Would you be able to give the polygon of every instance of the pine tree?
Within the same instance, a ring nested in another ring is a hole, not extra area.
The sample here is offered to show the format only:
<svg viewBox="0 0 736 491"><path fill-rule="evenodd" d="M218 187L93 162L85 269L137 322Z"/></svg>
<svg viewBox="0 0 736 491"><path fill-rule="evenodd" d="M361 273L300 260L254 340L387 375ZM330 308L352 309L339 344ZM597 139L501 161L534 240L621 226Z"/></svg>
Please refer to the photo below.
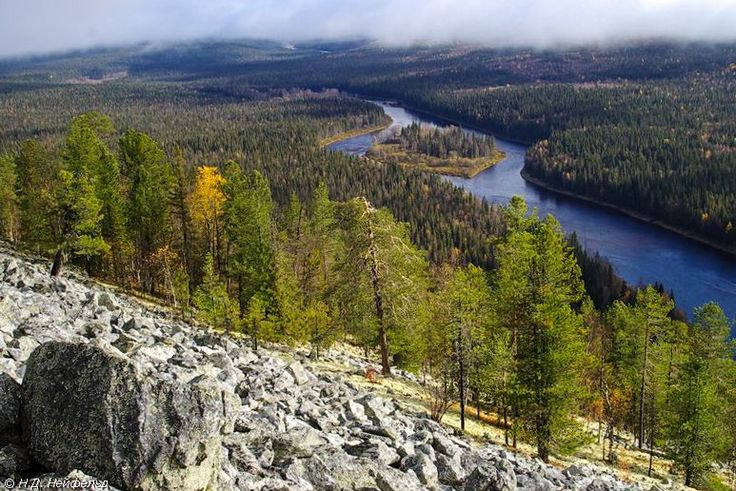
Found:
<svg viewBox="0 0 736 491"><path fill-rule="evenodd" d="M370 292L372 306L370 324L376 325L373 333L359 333L365 339L377 336L381 357L382 373L390 376L391 356L396 355L405 357L407 365L416 360L413 355L417 354L412 347L422 320L417 314L428 286L428 271L425 255L412 244L405 224L397 223L390 212L376 209L364 198L356 198L346 204L342 211L341 221L346 233L346 251L340 266L340 287L346 300L361 305L361 311L365 312L366 289ZM364 322L358 321L362 326L367 327Z"/></svg>

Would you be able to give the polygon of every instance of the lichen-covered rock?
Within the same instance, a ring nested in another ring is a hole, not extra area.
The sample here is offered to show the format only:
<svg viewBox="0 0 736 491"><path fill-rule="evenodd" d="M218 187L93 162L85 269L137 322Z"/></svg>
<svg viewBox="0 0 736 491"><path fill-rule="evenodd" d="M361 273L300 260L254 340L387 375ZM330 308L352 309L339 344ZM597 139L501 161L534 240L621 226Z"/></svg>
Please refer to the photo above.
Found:
<svg viewBox="0 0 736 491"><path fill-rule="evenodd" d="M31 468L31 461L26 450L21 446L14 444L10 444L0 448L0 479L17 479Z"/></svg>
<svg viewBox="0 0 736 491"><path fill-rule="evenodd" d="M215 386L198 377L187 384L167 382L140 373L130 360L110 347L54 342L41 345L29 358L22 388L24 437L33 458L43 466L63 473L78 469L123 488L188 490L216 489L221 457L222 433L228 426L228 398Z"/></svg>
<svg viewBox="0 0 736 491"><path fill-rule="evenodd" d="M18 442L20 433L21 390L21 386L11 377L8 374L0 372L0 445L7 443Z"/></svg>
<svg viewBox="0 0 736 491"><path fill-rule="evenodd" d="M467 491L515 491L517 488L516 478L513 472L510 474L497 466L487 463L479 466L469 475L465 483L464 490Z"/></svg>

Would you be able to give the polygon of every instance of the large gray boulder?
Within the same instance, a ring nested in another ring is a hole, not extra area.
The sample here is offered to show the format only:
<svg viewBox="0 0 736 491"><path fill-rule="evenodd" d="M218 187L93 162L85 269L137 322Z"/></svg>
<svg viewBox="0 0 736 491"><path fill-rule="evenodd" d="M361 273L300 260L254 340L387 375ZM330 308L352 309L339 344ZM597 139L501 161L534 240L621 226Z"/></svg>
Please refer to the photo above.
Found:
<svg viewBox="0 0 736 491"><path fill-rule="evenodd" d="M509 469L506 462L496 462L495 464L487 463L480 465L470 474L465 482L464 491L513 491L517 489L517 484L515 475L513 469Z"/></svg>
<svg viewBox="0 0 736 491"><path fill-rule="evenodd" d="M216 489L221 460L222 434L232 430L233 400L209 380L199 376L186 384L160 380L153 374L142 374L128 358L108 346L51 342L38 347L29 358L22 388L22 417L24 438L33 459L49 469L63 473L78 469L121 488L181 490Z"/></svg>
<svg viewBox="0 0 736 491"><path fill-rule="evenodd" d="M21 390L20 384L7 374L0 372L0 446L5 443L11 443L19 440L20 432Z"/></svg>

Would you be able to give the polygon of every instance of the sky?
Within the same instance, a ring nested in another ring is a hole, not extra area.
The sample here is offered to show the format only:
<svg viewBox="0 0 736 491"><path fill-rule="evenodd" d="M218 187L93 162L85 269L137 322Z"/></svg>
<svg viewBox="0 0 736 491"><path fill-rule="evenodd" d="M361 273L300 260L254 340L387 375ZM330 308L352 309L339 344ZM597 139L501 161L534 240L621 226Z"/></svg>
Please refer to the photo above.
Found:
<svg viewBox="0 0 736 491"><path fill-rule="evenodd" d="M469 42L498 47L518 46L539 47L618 43L662 38L689 41L736 41L736 0L0 0L0 57L7 57L146 42L172 42L211 38L255 38L297 43L304 40L323 39L369 38L388 46L427 43Z"/></svg>

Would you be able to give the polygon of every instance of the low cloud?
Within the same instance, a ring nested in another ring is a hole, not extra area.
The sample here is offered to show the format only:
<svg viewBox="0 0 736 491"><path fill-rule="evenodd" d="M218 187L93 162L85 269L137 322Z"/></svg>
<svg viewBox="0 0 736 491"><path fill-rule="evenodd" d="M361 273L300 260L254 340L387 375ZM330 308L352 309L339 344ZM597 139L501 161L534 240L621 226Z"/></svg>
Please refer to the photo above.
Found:
<svg viewBox="0 0 736 491"><path fill-rule="evenodd" d="M260 38L294 42L313 39L370 38L391 46L418 43L470 42L498 46L527 46L542 47L609 43L658 38L691 41L736 41L736 0L273 0L0 0L0 57L45 53L101 46L111 46L150 41L179 41L203 38Z"/></svg>

